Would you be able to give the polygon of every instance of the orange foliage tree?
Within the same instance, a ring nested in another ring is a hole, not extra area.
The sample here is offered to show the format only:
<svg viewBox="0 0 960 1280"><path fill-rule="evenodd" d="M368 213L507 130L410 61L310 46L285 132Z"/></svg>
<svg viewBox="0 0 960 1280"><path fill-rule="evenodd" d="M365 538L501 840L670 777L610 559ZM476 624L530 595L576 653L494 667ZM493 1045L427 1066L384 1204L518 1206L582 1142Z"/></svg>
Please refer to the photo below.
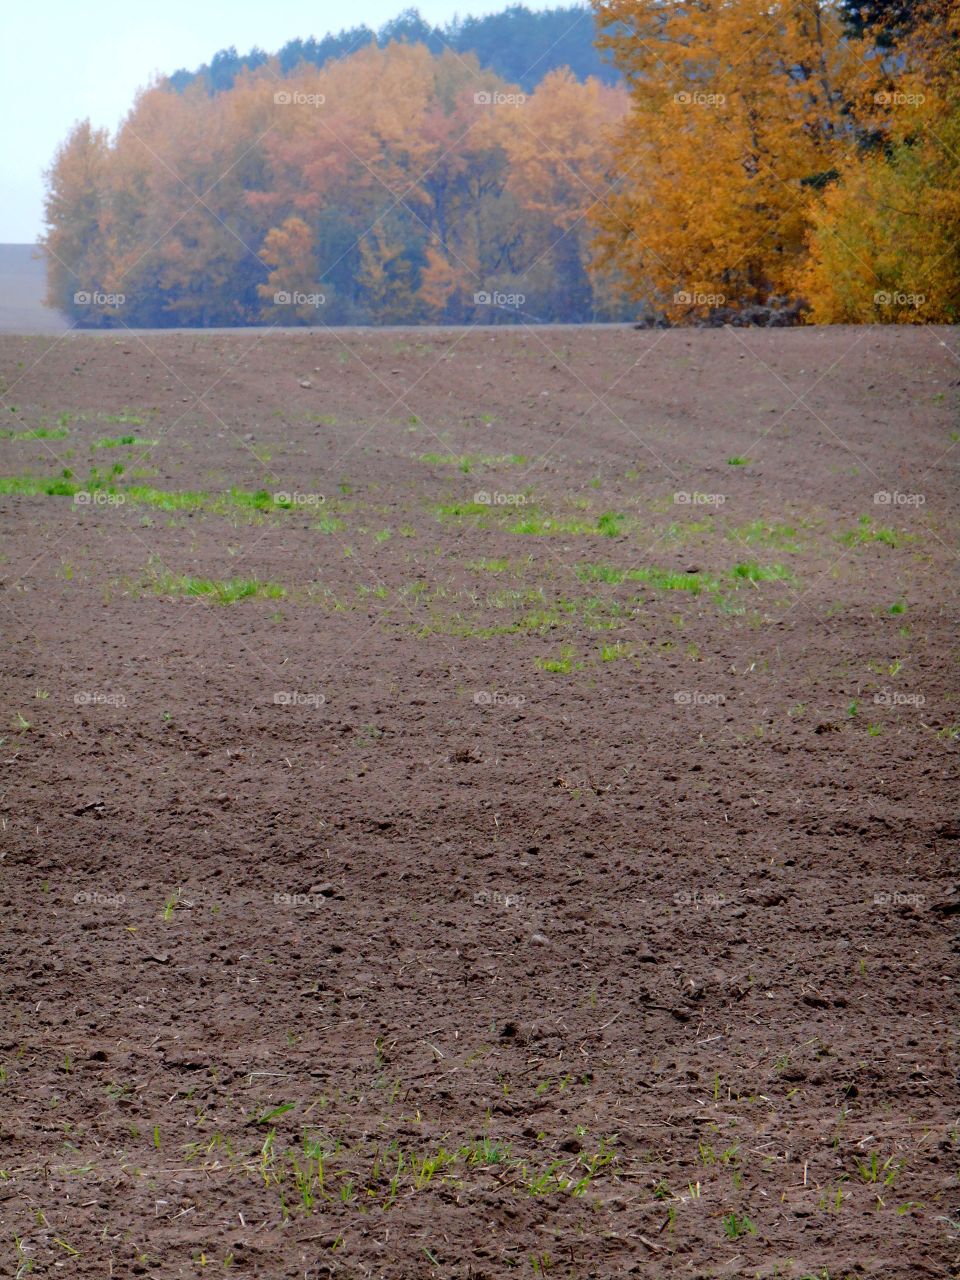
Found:
<svg viewBox="0 0 960 1280"><path fill-rule="evenodd" d="M45 240L48 267L46 304L76 314L75 295L102 289L106 254L103 231L107 176L110 161L109 142L105 131L93 130L88 121L76 126L59 149L48 175L46 216L51 229Z"/></svg>
<svg viewBox="0 0 960 1280"><path fill-rule="evenodd" d="M892 53L877 65L875 77L856 107L874 145L848 158L812 215L809 258L798 273L797 287L810 304L813 322L956 322L960 317L960 9L950 0L924 0L913 9L911 26L902 34Z"/></svg>
<svg viewBox="0 0 960 1280"><path fill-rule="evenodd" d="M601 261L615 267L629 296L654 302L674 319L705 314L718 305L745 307L788 292L805 249L812 195L833 175L858 140L844 107L856 82L865 72L863 45L843 35L836 2L826 0L593 0L601 33L600 42L623 72L630 92L630 111L619 133L615 156L619 182L607 200L594 211Z"/></svg>
<svg viewBox="0 0 960 1280"><path fill-rule="evenodd" d="M511 113L499 112L491 119L490 132L503 150L507 162L505 190L516 199L516 240L529 264L520 277L525 294L532 294L531 309L548 312L548 318L560 318L565 314L581 314L588 309L606 311L609 303L603 292L603 280L599 272L592 282L587 273L593 262L593 230L588 215L606 210L611 183L613 129L626 113L628 102L625 90L590 79L580 85L567 70L550 71L527 101Z"/></svg>
<svg viewBox="0 0 960 1280"><path fill-rule="evenodd" d="M583 271L590 251L582 220L610 165L602 128L626 107L624 94L562 74L549 76L529 98L482 69L473 55L432 54L422 45L395 41L380 49L374 44L320 68L304 62L282 77L276 58L238 75L230 90L209 94L199 81L177 93L164 81L144 90L112 141L85 128L67 140L51 171L48 248L68 264L50 282L59 304L72 309L64 272L75 270L126 294L123 322L155 324L244 324L266 319L288 323L462 320L477 315L473 297L529 274L539 312L571 319L589 318L596 309L595 290ZM492 309L483 319L522 319L521 312ZM73 309L81 324L112 319ZM302 303L277 298L304 294Z"/></svg>
<svg viewBox="0 0 960 1280"><path fill-rule="evenodd" d="M258 286L258 292L277 320L286 323L309 318L328 302L328 292L316 282L317 270L313 239L310 228L302 218L293 216L286 219L280 227L270 228L264 239L264 246L259 256L271 269L267 282Z"/></svg>

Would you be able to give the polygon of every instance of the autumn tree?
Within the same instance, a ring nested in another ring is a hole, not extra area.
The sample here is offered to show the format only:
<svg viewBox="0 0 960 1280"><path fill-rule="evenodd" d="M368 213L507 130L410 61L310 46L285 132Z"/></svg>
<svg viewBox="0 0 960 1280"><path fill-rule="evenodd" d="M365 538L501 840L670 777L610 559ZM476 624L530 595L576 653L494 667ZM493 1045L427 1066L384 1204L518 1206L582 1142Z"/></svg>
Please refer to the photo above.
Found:
<svg viewBox="0 0 960 1280"><path fill-rule="evenodd" d="M266 229L248 207L245 191L266 181L261 136L269 126L264 86L254 72L241 77L233 91L210 98L199 85L179 96L158 85L144 92L118 132L112 158L110 178L110 254L113 278L122 284L128 299L125 317L128 323L207 325L250 323L259 316L261 301L257 288L269 271L258 255Z"/></svg>
<svg viewBox="0 0 960 1280"><path fill-rule="evenodd" d="M797 288L809 301L814 322L957 322L960 317L960 10L948 0L926 0L914 7L909 31L903 32L899 13L890 21L892 55L876 66L876 75L856 107L865 129L883 144L849 156L812 214L809 258L798 273Z"/></svg>
<svg viewBox="0 0 960 1280"><path fill-rule="evenodd" d="M917 7L915 0L840 0L840 12L846 27L858 37L868 35L882 47L890 47L899 41L914 24Z"/></svg>
<svg viewBox="0 0 960 1280"><path fill-rule="evenodd" d="M110 158L107 133L102 130L94 130L87 120L76 126L59 149L47 177L46 218L50 228L43 240L48 266L46 303L72 317L91 319L90 305L75 302L75 295L95 289L102 290L105 250L102 232L107 174Z"/></svg>
<svg viewBox="0 0 960 1280"><path fill-rule="evenodd" d="M276 58L251 68L230 63L229 86L213 92L199 79L176 91L165 81L144 89L113 139L87 133L71 139L57 163L51 194L51 248L69 243L95 286L125 293L123 313L102 322L154 325L281 323L459 322L475 316L474 294L524 276L541 318L588 319L596 312L596 288L584 270L591 251L584 213L605 186L611 152L603 129L624 109L624 93L562 73L552 74L530 97L482 69L475 57L431 50L406 38L381 46L372 41L348 58L318 67L302 60L285 77ZM487 311L484 319L511 318Z"/></svg>
<svg viewBox="0 0 960 1280"><path fill-rule="evenodd" d="M506 156L505 190L516 199L516 241L509 257L514 276L494 283L510 284L530 297L530 310L543 318L559 319L572 314L591 314L594 310L593 283L586 272L591 260L593 228L587 215L604 209L611 181L612 131L627 111L627 92L592 79L581 85L568 70L550 71L531 96L513 108L501 109L491 115L490 132Z"/></svg>
<svg viewBox="0 0 960 1280"><path fill-rule="evenodd" d="M258 286L258 292L265 304L265 312L281 323L310 322L322 317L329 289L319 284L313 236L310 227L300 217L289 217L278 227L271 228L267 233L259 256L271 269L266 282Z"/></svg>
<svg viewBox="0 0 960 1280"><path fill-rule="evenodd" d="M857 141L844 107L862 65L856 43L844 37L836 4L828 0L594 0L601 40L626 78L632 103L615 147L618 183L595 213L601 260L617 268L630 297L656 302L673 319L706 313L721 301L739 308L786 293L803 252L810 216L809 195L825 183Z"/></svg>

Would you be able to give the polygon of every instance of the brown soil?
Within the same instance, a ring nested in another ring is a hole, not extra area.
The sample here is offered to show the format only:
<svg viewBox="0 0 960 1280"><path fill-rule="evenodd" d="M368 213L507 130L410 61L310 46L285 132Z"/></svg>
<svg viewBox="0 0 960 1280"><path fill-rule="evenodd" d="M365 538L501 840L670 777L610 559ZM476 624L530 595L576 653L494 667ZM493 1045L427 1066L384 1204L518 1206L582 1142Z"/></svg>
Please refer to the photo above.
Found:
<svg viewBox="0 0 960 1280"><path fill-rule="evenodd" d="M4 1275L342 1277L875 1276L890 1280L950 1274L957 1251L957 1102L948 1050L958 725L954 665L958 359L953 331L879 328L788 331L506 330L0 338L7 432L67 430L65 437L0 440L1 474L97 485L120 462L117 494L4 496L1 894L5 1012L0 1033L0 1270ZM222 604L182 578L259 580L261 594ZM217 497L232 488L304 495L292 511ZM134 485L208 495L171 512ZM98 445L127 434L159 444Z"/></svg>

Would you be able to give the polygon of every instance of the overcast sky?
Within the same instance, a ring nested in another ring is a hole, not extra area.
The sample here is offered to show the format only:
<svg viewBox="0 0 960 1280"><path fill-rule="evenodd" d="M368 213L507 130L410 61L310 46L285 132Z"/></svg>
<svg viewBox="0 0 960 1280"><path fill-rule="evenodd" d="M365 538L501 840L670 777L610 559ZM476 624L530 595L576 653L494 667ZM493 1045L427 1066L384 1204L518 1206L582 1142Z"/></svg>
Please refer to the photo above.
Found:
<svg viewBox="0 0 960 1280"><path fill-rule="evenodd" d="M349 4L307 3L302 0L163 0L145 5L141 0L47 0L42 4L11 4L4 15L0 40L0 105L6 126L0 162L0 243L33 243L43 229L43 173L73 122L89 117L95 126L115 129L131 105L136 91L157 74L207 63L217 50L234 45L241 54L256 45L272 53L292 38L307 38L365 23L375 29L407 7L417 7L428 22L444 24L456 14L467 16L501 11L509 0L362 0ZM526 0L531 9L550 7L535 0Z"/></svg>

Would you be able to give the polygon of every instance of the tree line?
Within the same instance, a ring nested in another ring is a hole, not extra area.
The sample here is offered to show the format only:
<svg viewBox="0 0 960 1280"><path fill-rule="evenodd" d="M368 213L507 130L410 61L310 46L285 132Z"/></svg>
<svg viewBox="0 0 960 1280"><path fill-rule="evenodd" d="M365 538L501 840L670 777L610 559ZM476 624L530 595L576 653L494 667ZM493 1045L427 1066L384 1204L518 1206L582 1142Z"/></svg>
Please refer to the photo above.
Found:
<svg viewBox="0 0 960 1280"><path fill-rule="evenodd" d="M82 122L61 146L49 175L48 300L81 325L192 325L609 321L648 312L658 324L778 316L820 322L955 321L960 304L960 8L952 0L594 0L598 47L616 71L615 82L554 67L533 83L534 67L510 80L487 68L478 54L447 47L412 10L350 52L309 42L264 59L156 83L142 92L114 138ZM505 14L512 22L542 17L517 6Z"/></svg>
<svg viewBox="0 0 960 1280"><path fill-rule="evenodd" d="M516 3L500 13L454 20L443 26L428 24L415 8L407 9L375 31L364 24L316 38L290 40L276 55L281 74L288 75L302 62L321 67L375 42L382 48L395 41L422 44L432 53L476 54L481 66L529 93L549 71L566 67L581 81L592 76L612 85L619 79L617 71L604 61L593 42L592 13L586 5L569 5L536 12ZM210 94L230 89L242 69L252 70L268 62L270 56L258 47L241 56L233 46L218 51L210 61L194 71L182 69L170 76L170 86L179 91L200 80Z"/></svg>
<svg viewBox="0 0 960 1280"><path fill-rule="evenodd" d="M165 81L144 91L114 138L82 122L63 143L51 171L48 205L49 301L82 326L121 324L144 326L345 323L590 320L628 315L630 303L616 298L602 275L592 273L592 230L586 215L609 185L610 128L626 109L626 91L593 78L580 82L566 69L550 71L530 94L482 68L475 54L431 53L424 44L394 41L381 48L376 42L319 68L302 61L285 77L276 59L238 73L231 87L211 96L200 80L177 92Z"/></svg>

